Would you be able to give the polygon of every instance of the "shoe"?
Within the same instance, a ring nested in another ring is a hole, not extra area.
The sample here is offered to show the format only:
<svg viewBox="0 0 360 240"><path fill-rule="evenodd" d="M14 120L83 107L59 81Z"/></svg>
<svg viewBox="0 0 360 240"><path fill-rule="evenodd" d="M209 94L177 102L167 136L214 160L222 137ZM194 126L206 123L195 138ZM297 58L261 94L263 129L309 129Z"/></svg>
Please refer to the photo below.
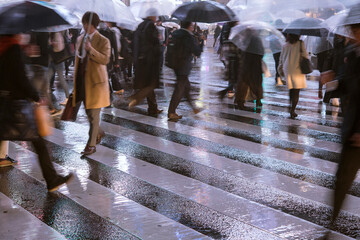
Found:
<svg viewBox="0 0 360 240"><path fill-rule="evenodd" d="M243 102L237 102L237 108L240 110L246 110L246 109Z"/></svg>
<svg viewBox="0 0 360 240"><path fill-rule="evenodd" d="M168 116L169 120L177 120L182 119L182 115L179 115L175 113L169 113Z"/></svg>
<svg viewBox="0 0 360 240"><path fill-rule="evenodd" d="M48 192L53 192L59 189L63 184L67 184L72 180L74 176L73 173L70 173L70 174L64 177L61 176L54 182L55 183L50 185L46 188L48 188Z"/></svg>
<svg viewBox="0 0 360 240"><path fill-rule="evenodd" d="M8 156L4 157L6 158L0 159L0 167L4 167L16 165L18 164L18 161L12 159Z"/></svg>
<svg viewBox="0 0 360 240"><path fill-rule="evenodd" d="M283 82L279 76L276 80L276 86L280 86L284 85Z"/></svg>
<svg viewBox="0 0 360 240"><path fill-rule="evenodd" d="M228 98L233 98L235 94L233 91L229 91L228 94Z"/></svg>
<svg viewBox="0 0 360 240"><path fill-rule="evenodd" d="M59 104L65 106L67 104L68 98L67 98L62 102Z"/></svg>
<svg viewBox="0 0 360 240"><path fill-rule="evenodd" d="M293 119L294 119L299 115L297 113L293 112L290 113L290 118Z"/></svg>
<svg viewBox="0 0 360 240"><path fill-rule="evenodd" d="M157 110L148 110L148 115L155 115L159 114L163 112L163 110L159 109L155 109Z"/></svg>
<svg viewBox="0 0 360 240"><path fill-rule="evenodd" d="M115 94L122 95L124 94L124 89L122 89L118 91L114 91Z"/></svg>
<svg viewBox="0 0 360 240"><path fill-rule="evenodd" d="M96 152L96 146L86 146L85 149L80 153L83 155L90 155Z"/></svg>
<svg viewBox="0 0 360 240"><path fill-rule="evenodd" d="M193 109L194 114L197 114L204 110L203 108L197 108Z"/></svg>
<svg viewBox="0 0 360 240"><path fill-rule="evenodd" d="M56 116L62 113L62 110L61 109L57 109L53 108L55 109L50 110L50 115L52 116Z"/></svg>
<svg viewBox="0 0 360 240"><path fill-rule="evenodd" d="M97 145L100 144L100 143L102 139L105 135L105 132L103 131L99 131L99 132L97 136L96 143Z"/></svg>
<svg viewBox="0 0 360 240"><path fill-rule="evenodd" d="M135 99L134 99L130 101L128 106L129 108L130 109L131 109L138 104L137 100Z"/></svg>

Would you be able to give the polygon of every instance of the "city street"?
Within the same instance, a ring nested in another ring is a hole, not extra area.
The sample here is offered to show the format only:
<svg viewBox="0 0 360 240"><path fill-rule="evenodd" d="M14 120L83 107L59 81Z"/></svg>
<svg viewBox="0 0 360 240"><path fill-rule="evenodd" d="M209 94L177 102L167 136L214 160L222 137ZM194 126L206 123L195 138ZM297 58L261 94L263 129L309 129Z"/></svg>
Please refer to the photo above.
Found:
<svg viewBox="0 0 360 240"><path fill-rule="evenodd" d="M256 108L254 103L246 102L246 110L237 110L232 97L219 100L217 92L225 88L227 83L224 79L224 67L211 47L206 47L201 59L197 60L190 76L193 96L198 107L205 109L196 116L184 98L176 111L184 117L177 122L168 121L167 111L175 82L175 76L171 69L164 67L160 88L156 90L159 107L165 111L156 117L148 115L146 101L129 111L127 105L132 91L129 85L123 95L114 95L113 108L102 109L101 126L106 134L94 154L86 157L80 155L86 144L89 128L85 111L82 105L76 122L62 122L56 117L54 134L46 139L58 172L65 174L73 172L77 175L70 184L48 194L36 156L31 145L25 142L10 142L9 157L19 161L18 166L0 168L0 239L150 239L154 240L189 239L319 239L328 231L326 227L330 220L335 174L341 150L340 129L343 117L340 108L324 104L318 98L317 81L309 80L307 89L301 91L297 111L299 115L295 120L289 118L289 96L287 86L275 86L272 53L264 56L273 76L264 80L264 92L263 106ZM339 219L338 228L331 232L331 239L360 239L360 178L358 174ZM54 93L60 103L65 97L61 90ZM210 39L207 46L213 46Z"/></svg>

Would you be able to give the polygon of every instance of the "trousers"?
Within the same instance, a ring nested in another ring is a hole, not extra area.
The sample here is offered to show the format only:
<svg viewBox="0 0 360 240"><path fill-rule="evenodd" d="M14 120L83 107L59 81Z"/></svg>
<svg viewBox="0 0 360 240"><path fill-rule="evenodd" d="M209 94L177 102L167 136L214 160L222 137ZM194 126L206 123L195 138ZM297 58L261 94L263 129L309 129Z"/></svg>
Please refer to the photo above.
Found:
<svg viewBox="0 0 360 240"><path fill-rule="evenodd" d="M183 96L185 96L188 102L193 109L194 109L194 105L190 93L191 88L189 80L187 75L176 75L177 80L176 84L170 103L168 111L169 114L174 113L175 113L176 109L178 106Z"/></svg>
<svg viewBox="0 0 360 240"><path fill-rule="evenodd" d="M89 131L89 138L87 144L89 146L96 146L96 142L97 136L99 132L100 128L100 114L101 108L97 108L99 109L86 109L86 112L90 126Z"/></svg>

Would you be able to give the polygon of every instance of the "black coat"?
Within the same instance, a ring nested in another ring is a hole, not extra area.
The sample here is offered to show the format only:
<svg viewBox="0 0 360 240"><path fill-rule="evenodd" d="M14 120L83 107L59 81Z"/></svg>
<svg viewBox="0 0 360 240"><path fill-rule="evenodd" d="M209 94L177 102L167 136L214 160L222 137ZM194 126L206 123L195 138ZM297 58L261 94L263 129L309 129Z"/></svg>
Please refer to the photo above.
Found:
<svg viewBox="0 0 360 240"><path fill-rule="evenodd" d="M176 41L182 41L183 47L184 61L182 65L183 66L176 70L176 74L178 75L182 75L187 76L189 75L192 68L192 64L193 56L200 56L202 49L198 43L197 39L191 33L184 29L180 29L173 32L172 37L176 39Z"/></svg>
<svg viewBox="0 0 360 240"><path fill-rule="evenodd" d="M135 70L134 89L140 89L151 85L152 86L158 87L159 83L160 65L160 44L158 36L158 31L153 21L149 19L145 19L138 27L134 35L134 58Z"/></svg>
<svg viewBox="0 0 360 240"><path fill-rule="evenodd" d="M25 72L25 67L23 59L23 55L21 49L19 45L13 45L3 53L0 57L0 92L9 92L12 99L30 99L34 101L39 101L39 95L28 79Z"/></svg>
<svg viewBox="0 0 360 240"><path fill-rule="evenodd" d="M344 113L344 117L342 129L342 139L344 144L346 144L354 133L360 133L360 56L357 56L355 47L349 48L346 56L345 73L342 77L342 94L346 95L349 101L347 105Z"/></svg>
<svg viewBox="0 0 360 240"><path fill-rule="evenodd" d="M45 33L36 32L32 33L31 32L31 37L30 44L38 45L40 48L40 56L38 57L28 57L25 59L28 64L40 65L46 67L50 66L49 65L49 33Z"/></svg>

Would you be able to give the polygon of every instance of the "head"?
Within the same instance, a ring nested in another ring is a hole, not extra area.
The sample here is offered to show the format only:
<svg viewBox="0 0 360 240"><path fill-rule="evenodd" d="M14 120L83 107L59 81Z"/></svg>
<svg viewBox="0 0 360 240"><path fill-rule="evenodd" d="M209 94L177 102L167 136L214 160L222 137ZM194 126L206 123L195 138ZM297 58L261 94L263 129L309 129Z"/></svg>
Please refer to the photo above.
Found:
<svg viewBox="0 0 360 240"><path fill-rule="evenodd" d="M184 21L182 22L181 23L181 28L187 29L188 30L192 32L193 30L194 32L194 24L192 22Z"/></svg>
<svg viewBox="0 0 360 240"><path fill-rule="evenodd" d="M360 23L356 24L354 24L350 25L351 32L353 33L353 37L354 36L357 43L360 44Z"/></svg>
<svg viewBox="0 0 360 240"><path fill-rule="evenodd" d="M87 12L83 15L82 20L82 22L84 29L86 33L90 33L90 34L94 32L98 26L100 22L100 19L98 15L94 12Z"/></svg>
<svg viewBox="0 0 360 240"><path fill-rule="evenodd" d="M300 35L292 34L287 34L286 38L286 42L290 42L288 43L293 44L300 40Z"/></svg>
<svg viewBox="0 0 360 240"><path fill-rule="evenodd" d="M158 10L154 8L151 8L147 10L145 14L146 18L151 20L155 23L157 19L157 18L159 15Z"/></svg>

